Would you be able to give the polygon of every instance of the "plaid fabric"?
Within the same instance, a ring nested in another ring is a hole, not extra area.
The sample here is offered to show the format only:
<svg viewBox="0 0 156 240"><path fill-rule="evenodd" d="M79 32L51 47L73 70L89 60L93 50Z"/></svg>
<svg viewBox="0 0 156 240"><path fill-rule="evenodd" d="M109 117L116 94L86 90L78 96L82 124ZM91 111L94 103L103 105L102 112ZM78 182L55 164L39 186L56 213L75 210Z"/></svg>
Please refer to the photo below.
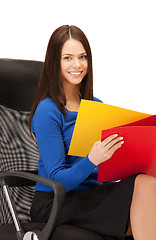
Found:
<svg viewBox="0 0 156 240"><path fill-rule="evenodd" d="M36 142L30 135L28 128L28 120L29 112L19 111L14 110L10 108L0 105L0 172L4 171L31 170L37 170L38 166L38 161L39 155L38 148ZM11 188L12 195L15 202L17 212L20 220L29 220L29 214L32 200L34 191L33 187L17 187L15 188ZM6 203L6 200L1 191L0 192L0 225L5 223L12 222L12 218L8 207Z"/></svg>

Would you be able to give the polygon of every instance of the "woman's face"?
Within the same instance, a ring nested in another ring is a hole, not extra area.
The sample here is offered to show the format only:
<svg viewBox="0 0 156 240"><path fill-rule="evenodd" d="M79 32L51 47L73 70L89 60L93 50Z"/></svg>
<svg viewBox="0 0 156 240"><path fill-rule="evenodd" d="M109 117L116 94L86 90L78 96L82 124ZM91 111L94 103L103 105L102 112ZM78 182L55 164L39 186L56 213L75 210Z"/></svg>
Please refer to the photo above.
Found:
<svg viewBox="0 0 156 240"><path fill-rule="evenodd" d="M81 42L75 39L71 38L64 43L61 54L61 80L63 84L69 83L73 85L79 85L87 73L88 65L87 54Z"/></svg>

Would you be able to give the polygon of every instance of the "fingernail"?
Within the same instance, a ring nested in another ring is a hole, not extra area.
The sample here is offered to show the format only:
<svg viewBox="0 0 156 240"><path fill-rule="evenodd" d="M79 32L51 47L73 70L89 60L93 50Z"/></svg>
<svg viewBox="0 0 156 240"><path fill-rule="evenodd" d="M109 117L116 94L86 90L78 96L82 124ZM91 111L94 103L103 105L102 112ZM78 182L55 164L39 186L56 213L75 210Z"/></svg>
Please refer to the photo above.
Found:
<svg viewBox="0 0 156 240"><path fill-rule="evenodd" d="M114 137L117 137L118 135L119 134L114 134Z"/></svg>
<svg viewBox="0 0 156 240"><path fill-rule="evenodd" d="M120 137L120 140L124 139L122 138L124 137Z"/></svg>
<svg viewBox="0 0 156 240"><path fill-rule="evenodd" d="M125 142L123 141L119 142L122 144Z"/></svg>

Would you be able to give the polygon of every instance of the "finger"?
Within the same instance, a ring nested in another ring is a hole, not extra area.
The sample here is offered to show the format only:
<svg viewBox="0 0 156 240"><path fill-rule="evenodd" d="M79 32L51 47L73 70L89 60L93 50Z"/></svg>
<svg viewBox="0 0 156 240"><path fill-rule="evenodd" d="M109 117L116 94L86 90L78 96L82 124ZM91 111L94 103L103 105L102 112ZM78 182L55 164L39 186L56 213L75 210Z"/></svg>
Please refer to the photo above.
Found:
<svg viewBox="0 0 156 240"><path fill-rule="evenodd" d="M108 143L105 147L106 149L110 149L111 148L119 142L120 143L123 139L123 137L118 137L114 139Z"/></svg>
<svg viewBox="0 0 156 240"><path fill-rule="evenodd" d="M111 157L117 149L118 149L123 145L124 141L119 141L121 142L118 142L110 148L109 147L108 153Z"/></svg>
<svg viewBox="0 0 156 240"><path fill-rule="evenodd" d="M103 140L101 143L102 148L103 147L107 145L107 144L118 136L118 134L115 134L111 135Z"/></svg>

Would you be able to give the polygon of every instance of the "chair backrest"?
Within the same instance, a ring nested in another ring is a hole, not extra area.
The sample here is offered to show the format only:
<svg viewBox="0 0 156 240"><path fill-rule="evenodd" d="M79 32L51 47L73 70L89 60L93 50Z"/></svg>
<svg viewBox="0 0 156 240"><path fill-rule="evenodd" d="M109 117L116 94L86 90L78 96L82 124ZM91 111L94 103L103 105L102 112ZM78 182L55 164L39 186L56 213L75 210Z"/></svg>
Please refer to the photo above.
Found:
<svg viewBox="0 0 156 240"><path fill-rule="evenodd" d="M24 171L37 170L38 162L39 155L37 145L30 135L28 128L28 118L34 98L35 98L37 88L43 62L37 61L19 60L9 59L0 59L0 172L7 171L15 171L20 170ZM20 220L29 220L29 216L30 208L34 192L33 187L20 187L16 188L11 189L12 194ZM3 196L2 192L0 192L0 225L5 223L12 222L12 218L8 207L7 207L5 198Z"/></svg>

